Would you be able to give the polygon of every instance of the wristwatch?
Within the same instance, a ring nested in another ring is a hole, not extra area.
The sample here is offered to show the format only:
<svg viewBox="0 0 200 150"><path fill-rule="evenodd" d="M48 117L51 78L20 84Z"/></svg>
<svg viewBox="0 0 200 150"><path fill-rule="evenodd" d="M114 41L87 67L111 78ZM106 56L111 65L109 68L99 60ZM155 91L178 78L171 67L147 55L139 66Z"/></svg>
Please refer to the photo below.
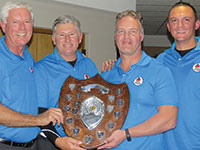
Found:
<svg viewBox="0 0 200 150"><path fill-rule="evenodd" d="M126 137L127 141L130 142L131 141L131 137L128 129L125 129Z"/></svg>

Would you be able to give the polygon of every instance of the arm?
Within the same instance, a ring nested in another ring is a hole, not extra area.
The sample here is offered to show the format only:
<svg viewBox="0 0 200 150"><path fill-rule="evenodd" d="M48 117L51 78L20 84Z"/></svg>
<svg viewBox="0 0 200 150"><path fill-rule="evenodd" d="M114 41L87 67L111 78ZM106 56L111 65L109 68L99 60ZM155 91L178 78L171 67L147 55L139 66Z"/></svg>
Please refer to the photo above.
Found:
<svg viewBox="0 0 200 150"><path fill-rule="evenodd" d="M176 106L178 102L178 99L175 85L173 77L169 69L165 67L161 67L161 68L156 71L158 72L154 72L156 76L153 76L155 80L151 83L153 91L152 95L153 95L152 99L155 103L155 108L157 109L157 113L152 115L147 119L143 122L137 125L130 128L129 129L130 136L133 137L150 136L152 135L161 133L171 129L175 127L176 126L177 114L178 109ZM126 139L126 135L124 130L116 130L118 131L114 131L112 135L108 138L105 141L106 144L99 148L110 148L118 146L122 141Z"/></svg>
<svg viewBox="0 0 200 150"><path fill-rule="evenodd" d="M46 137L54 146L55 144L56 139L60 137L57 131L53 125L52 122L47 125L45 126L40 126L41 129L44 134L45 138ZM41 114L47 111L48 109L47 108L39 107L39 114Z"/></svg>
<svg viewBox="0 0 200 150"><path fill-rule="evenodd" d="M178 109L176 106L164 105L158 107L158 113L153 116L149 119L143 123L134 127L130 128L129 130L131 137L146 136L157 134L164 132L173 128L176 126L177 114Z"/></svg>
<svg viewBox="0 0 200 150"><path fill-rule="evenodd" d="M60 137L58 133L53 125L52 121L51 123L48 124L48 125L40 127L42 130L42 131L48 139L54 146L59 148L62 149L67 149L72 150L76 149L83 150L85 150L80 147L80 144L82 144L82 142L72 138L68 137ZM39 110L39 112L40 114L45 112L49 109L40 107Z"/></svg>
<svg viewBox="0 0 200 150"><path fill-rule="evenodd" d="M63 122L63 118L61 110L55 108L51 108L51 109L44 113L39 115L25 114L20 113L13 110L5 106L0 103L0 124L6 126L13 127L17 127L34 126L43 126L48 124L52 121L55 126L57 120L59 125L61 123Z"/></svg>
<svg viewBox="0 0 200 150"><path fill-rule="evenodd" d="M177 112L178 110L176 106L170 105L164 105L158 107L158 113L153 116L144 122L140 124L129 129L130 136L133 137L148 136L161 133L171 129L175 127L176 125L177 116ZM100 147L99 148L99 149L108 148L113 148L118 146L122 141L126 140L126 135L124 130L115 130L110 137L105 140L105 142L106 144Z"/></svg>
<svg viewBox="0 0 200 150"><path fill-rule="evenodd" d="M173 128L176 126L177 112L178 108L176 107L178 100L177 93L173 77L169 69L164 67L161 67L157 72L155 77L155 81L153 85L154 97L155 102L156 106L158 112L143 123L130 129L130 133L133 137L140 136L146 136L161 133L168 130ZM141 131L144 130L145 128L145 131Z"/></svg>

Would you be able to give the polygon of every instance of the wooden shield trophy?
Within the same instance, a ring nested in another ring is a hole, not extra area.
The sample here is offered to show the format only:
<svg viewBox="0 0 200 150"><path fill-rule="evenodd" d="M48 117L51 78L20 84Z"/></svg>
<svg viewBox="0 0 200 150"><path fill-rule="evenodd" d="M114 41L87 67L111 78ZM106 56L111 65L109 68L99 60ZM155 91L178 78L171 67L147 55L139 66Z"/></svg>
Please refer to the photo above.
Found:
<svg viewBox="0 0 200 150"><path fill-rule="evenodd" d="M71 76L68 77L62 87L59 100L59 106L62 110L64 115L64 122L63 127L67 135L83 142L81 146L87 149L93 149L98 147L102 145L104 140L111 135L113 131L121 128L126 118L128 112L130 100L128 87L125 83L119 84L112 84L106 81L98 74L92 78L84 80L80 80L76 79Z"/></svg>

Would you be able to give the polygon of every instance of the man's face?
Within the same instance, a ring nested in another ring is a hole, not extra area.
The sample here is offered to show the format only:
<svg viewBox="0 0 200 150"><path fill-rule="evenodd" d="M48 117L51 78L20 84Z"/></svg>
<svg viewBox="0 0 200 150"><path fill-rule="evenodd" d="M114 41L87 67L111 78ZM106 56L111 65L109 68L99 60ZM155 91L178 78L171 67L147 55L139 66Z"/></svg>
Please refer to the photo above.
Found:
<svg viewBox="0 0 200 150"><path fill-rule="evenodd" d="M117 30L115 34L115 39L117 46L119 50L119 53L123 55L131 55L135 54L138 50L141 50L141 43L143 39L144 36L145 35L140 33L140 24L138 20L133 18L134 17L127 16L120 19L117 24Z"/></svg>
<svg viewBox="0 0 200 150"><path fill-rule="evenodd" d="M3 31L5 34L5 41L8 47L11 48L17 49L18 48L24 48L25 46L29 41L31 39L33 27L33 23L32 21L30 12L25 8L16 8L10 10L7 18L7 22L5 25L2 21L1 24L1 26Z"/></svg>
<svg viewBox="0 0 200 150"><path fill-rule="evenodd" d="M58 24L56 28L57 29L55 35L52 39L54 43L57 47L58 52L61 56L70 58L70 57L74 58L72 57L76 56L76 52L78 47L81 42L82 38L82 34L78 35L78 33L77 29L74 24L68 23L64 24Z"/></svg>
<svg viewBox="0 0 200 150"><path fill-rule="evenodd" d="M199 27L199 21L195 21L195 17L193 11L190 7L186 6L180 6L173 8L170 13L169 20L169 21L167 24L168 29L171 34L172 35L176 42L189 41L195 37L195 29L196 31Z"/></svg>

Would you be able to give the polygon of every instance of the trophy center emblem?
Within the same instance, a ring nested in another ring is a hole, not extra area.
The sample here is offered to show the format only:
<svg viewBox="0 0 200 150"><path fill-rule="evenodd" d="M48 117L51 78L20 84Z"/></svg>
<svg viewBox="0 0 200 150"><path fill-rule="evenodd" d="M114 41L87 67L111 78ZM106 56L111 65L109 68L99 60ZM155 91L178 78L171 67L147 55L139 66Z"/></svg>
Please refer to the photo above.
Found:
<svg viewBox="0 0 200 150"><path fill-rule="evenodd" d="M105 105L103 101L102 100L95 96L92 96L84 100L81 104L80 113L80 117L85 126L90 130L94 129L95 128L100 124L104 117L105 111Z"/></svg>

